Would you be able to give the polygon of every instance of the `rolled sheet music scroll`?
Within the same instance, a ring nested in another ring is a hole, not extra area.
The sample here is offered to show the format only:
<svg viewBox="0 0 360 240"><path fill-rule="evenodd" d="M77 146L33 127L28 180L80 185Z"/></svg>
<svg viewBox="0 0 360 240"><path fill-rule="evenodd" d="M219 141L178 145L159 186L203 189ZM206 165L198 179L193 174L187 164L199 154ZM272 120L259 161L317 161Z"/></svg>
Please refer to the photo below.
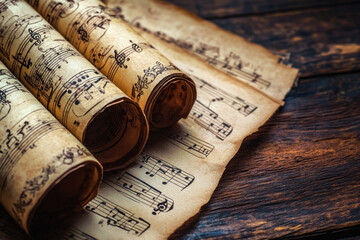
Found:
<svg viewBox="0 0 360 240"><path fill-rule="evenodd" d="M148 119L151 130L164 128L174 125L179 119L187 117L196 99L196 90L194 82L182 72L140 36L127 24L110 13L99 0L89 0L85 1L79 0L70 1L64 0L29 0L27 1L91 62L123 91L140 105Z"/></svg>
<svg viewBox="0 0 360 240"><path fill-rule="evenodd" d="M63 224L58 231L51 230L50 234L43 231L45 239L54 239L51 234L55 233L62 239L68 236L81 239L167 239L173 232L199 212L202 206L209 201L229 161L238 151L242 141L266 122L282 103L283 97L289 90L297 74L297 70L278 63L278 58L256 44L248 43L242 47L243 40L191 15L184 11L168 12L167 5L157 0L115 0L113 7L119 14L121 7L123 18L146 31L140 32L145 39L157 48L180 69L193 79L197 88L197 98L188 118L182 119L174 126L164 131L152 134L147 145L134 163L125 169L113 172L105 176L97 197L87 204L84 211ZM47 10L49 14L47 18L55 24L67 26L72 25L62 20L71 14L66 8L80 9L79 1L71 1L67 4L53 1L52 7ZM94 16L87 19L96 32L107 28L105 23L93 24ZM128 71L137 53L132 53L124 63L124 68ZM87 42L88 31L84 32L86 24L76 30ZM264 60L259 62L250 59L248 54L240 55L241 52L251 53L254 58ZM182 45L183 41L173 42L185 39L194 45ZM235 78L235 73L247 78ZM37 9L44 9L40 3ZM227 66L226 56L230 56ZM124 35L115 35L118 39ZM271 59L266 61L266 55Z"/></svg>
<svg viewBox="0 0 360 240"><path fill-rule="evenodd" d="M81 208L96 196L99 185L102 178L102 168L100 164L84 146L56 120L12 74L0 61L0 202L24 230L28 233L40 226L52 223Z"/></svg>
<svg viewBox="0 0 360 240"><path fill-rule="evenodd" d="M64 126L79 139L102 164L105 170L120 168L128 165L144 146L148 136L148 125L145 117L138 104L130 99L89 62L69 43L44 19L30 6L25 2L15 0L6 2L6 7L0 13L0 57L13 73Z"/></svg>

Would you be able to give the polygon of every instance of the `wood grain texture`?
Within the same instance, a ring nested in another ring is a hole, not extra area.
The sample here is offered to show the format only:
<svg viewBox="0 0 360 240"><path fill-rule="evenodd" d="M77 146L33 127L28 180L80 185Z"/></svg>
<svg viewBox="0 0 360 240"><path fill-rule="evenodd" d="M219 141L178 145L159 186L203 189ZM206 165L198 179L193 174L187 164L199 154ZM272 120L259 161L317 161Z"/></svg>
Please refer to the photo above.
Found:
<svg viewBox="0 0 360 240"><path fill-rule="evenodd" d="M246 139L236 157L230 163L209 204L204 207L197 221L193 222L190 228L177 232L173 237L184 239L276 238L280 237L287 238L298 236L313 236L340 229L353 227L360 223L360 109L360 73L301 79L298 87L294 88L286 99L286 105L280 109L260 131Z"/></svg>
<svg viewBox="0 0 360 240"><path fill-rule="evenodd" d="M270 14L261 16L252 16L215 20L214 23L249 40L262 45L271 50L291 54L290 62L302 71L302 76L309 76L323 74L330 74L336 72L344 72L358 70L360 69L360 19L359 14L360 8L360 4L354 4L327 8L312 9Z"/></svg>
<svg viewBox="0 0 360 240"><path fill-rule="evenodd" d="M298 86L292 89L285 100L286 104L256 133L247 138L236 156L229 164L225 173L209 204L205 205L200 213L172 236L172 239L307 239L360 239L360 233L360 57L360 20L359 16L360 4L350 4L338 1L272 1L266 9L262 9L266 1L252 1L244 11L247 1L198 1L182 1L183 6L203 16L214 17L213 22L224 28L262 45L276 52L291 53L290 62L303 71Z"/></svg>
<svg viewBox="0 0 360 240"><path fill-rule="evenodd" d="M166 0L184 8L204 18L220 18L224 17L245 15L256 14L260 14L272 12L287 11L295 9L301 9L330 6L334 7L337 5L342 5L347 3L351 3L360 2L359 0L319 0L315 1L311 0L274 0L270 1L266 0L244 0L240 1L232 0L209 0L205 1L201 0Z"/></svg>

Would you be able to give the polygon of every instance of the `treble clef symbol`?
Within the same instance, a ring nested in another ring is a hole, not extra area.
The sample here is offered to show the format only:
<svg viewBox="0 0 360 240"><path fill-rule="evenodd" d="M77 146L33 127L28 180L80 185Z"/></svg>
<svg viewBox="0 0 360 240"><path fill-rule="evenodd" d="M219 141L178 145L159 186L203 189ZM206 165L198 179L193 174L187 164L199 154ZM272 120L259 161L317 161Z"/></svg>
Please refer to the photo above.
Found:
<svg viewBox="0 0 360 240"><path fill-rule="evenodd" d="M117 50L114 50L115 56L115 60L121 69L123 66L126 69L128 66L124 64L126 62L124 61L128 61L131 59L129 58L125 58L128 56L124 55L126 54L122 52L118 53Z"/></svg>
<svg viewBox="0 0 360 240"><path fill-rule="evenodd" d="M156 215L160 212L165 212L169 211L173 209L173 205L171 203L170 209L169 207L168 200L166 199L162 202L158 203L156 208L152 209L155 210L151 213L154 215Z"/></svg>

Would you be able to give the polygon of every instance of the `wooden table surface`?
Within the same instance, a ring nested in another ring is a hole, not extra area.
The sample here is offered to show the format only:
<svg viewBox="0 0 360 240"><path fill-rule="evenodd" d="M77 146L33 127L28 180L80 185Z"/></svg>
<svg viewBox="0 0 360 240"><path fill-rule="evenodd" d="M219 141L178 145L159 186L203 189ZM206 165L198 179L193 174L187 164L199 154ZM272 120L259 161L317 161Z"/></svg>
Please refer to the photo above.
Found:
<svg viewBox="0 0 360 240"><path fill-rule="evenodd" d="M234 33L277 52L290 53L290 62L301 71L301 77L296 85L286 97L286 102L260 130L246 139L235 157L230 162L209 203L202 208L201 212L173 235L172 239L270 239L274 238L289 239L307 238L316 239L360 239L360 0L216 0L168 0L189 10Z"/></svg>
<svg viewBox="0 0 360 240"><path fill-rule="evenodd" d="M172 236L177 239L221 239L272 238L295 239L299 238L326 239L360 239L360 31L360 1L338 0L214 0L169 0L211 21L228 30L277 52L290 53L290 62L301 71L301 77L298 83L285 98L286 105L280 108L268 122L256 133L246 139L236 157L232 159L209 203L205 205L198 216Z"/></svg>

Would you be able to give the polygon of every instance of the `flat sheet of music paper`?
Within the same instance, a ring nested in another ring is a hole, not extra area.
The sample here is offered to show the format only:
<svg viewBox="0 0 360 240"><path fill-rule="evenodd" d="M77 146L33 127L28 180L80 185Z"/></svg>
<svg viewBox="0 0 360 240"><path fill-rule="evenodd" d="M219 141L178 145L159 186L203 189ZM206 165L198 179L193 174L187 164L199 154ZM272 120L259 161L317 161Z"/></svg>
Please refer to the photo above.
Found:
<svg viewBox="0 0 360 240"><path fill-rule="evenodd" d="M190 115L168 130L151 134L148 143L133 165L121 171L106 173L97 197L86 206L83 212L73 217L50 233L43 233L47 238L58 239L65 237L72 239L166 239L185 222L198 213L201 207L208 202L220 179L227 164L237 152L244 138L254 132L267 121L282 103L282 99L290 89L297 75L297 70L279 63L279 58L257 45L250 43L207 22L199 19L183 10L173 7L169 10L167 4L159 1L147 0L113 0L106 5L129 22L135 24L140 34L179 68L195 81L197 89L197 99ZM5 222L4 226L0 228L0 234L6 235L8 239L23 239L14 234L8 234L14 227ZM192 46L177 44L180 37L192 42ZM220 44L216 39L226 39L226 44ZM0 224L4 223L4 215L0 214ZM188 32L181 25L190 27ZM165 35L174 40L165 39ZM213 53L217 56L210 58Z"/></svg>
<svg viewBox="0 0 360 240"><path fill-rule="evenodd" d="M105 0L106 5L121 18L139 29L151 33L164 40L180 47L239 80L265 93L269 96L279 100L283 99L290 88L299 71L281 63L287 62L287 60L273 54L261 46L250 42L241 37L228 32L209 22L200 18L189 12L181 8L161 0Z"/></svg>

